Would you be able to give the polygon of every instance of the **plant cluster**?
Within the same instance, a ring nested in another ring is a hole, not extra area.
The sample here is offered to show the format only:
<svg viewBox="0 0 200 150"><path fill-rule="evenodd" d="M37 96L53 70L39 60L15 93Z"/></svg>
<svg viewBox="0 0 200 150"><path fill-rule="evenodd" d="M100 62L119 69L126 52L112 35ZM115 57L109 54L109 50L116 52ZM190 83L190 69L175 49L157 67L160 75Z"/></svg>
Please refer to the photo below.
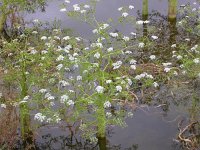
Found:
<svg viewBox="0 0 200 150"><path fill-rule="evenodd" d="M3 40L0 54L1 58L4 83L8 83L15 85L17 93L15 101L5 101L5 103L1 103L1 107L6 109L6 105L10 105L19 106L20 110L21 120L30 121L29 115L33 115L34 120L43 124L67 122L79 122L79 128L82 132L82 135L93 142L97 142L97 138L102 138L106 136L106 127L110 125L118 125L124 127L126 126L125 119L133 115L131 109L138 99L137 93L140 89L144 90L150 87L156 89L168 79L176 77L180 74L192 73L195 77L200 76L200 71L194 68L199 68L199 47L197 44L191 47L183 44L179 45L175 43L171 45L171 49L177 49L172 52L173 62L164 62L155 54L148 52L145 63L149 63L154 64L153 67L160 67L159 75L155 74L143 67L140 67L140 55L148 48L153 48L159 39L152 31L151 35L143 37L136 33L132 32L128 35L118 32L113 31L113 22L104 22L98 21L95 17L95 11L98 0L92 0L87 4L74 4L72 10L66 13L70 16L86 22L91 25L94 36L92 40L87 40L76 36L63 34L61 30L56 28L48 32L42 32L42 29L38 28L40 21L35 19L33 29L26 29L23 34L9 42ZM135 7L131 5L125 7L121 7L117 10L121 12L119 21L124 23L128 20L138 27L142 25L151 23L147 20L136 20L128 13ZM68 10L63 5L60 11L65 12ZM66 0L66 4L71 2ZM3 97L3 93L0 98Z"/></svg>

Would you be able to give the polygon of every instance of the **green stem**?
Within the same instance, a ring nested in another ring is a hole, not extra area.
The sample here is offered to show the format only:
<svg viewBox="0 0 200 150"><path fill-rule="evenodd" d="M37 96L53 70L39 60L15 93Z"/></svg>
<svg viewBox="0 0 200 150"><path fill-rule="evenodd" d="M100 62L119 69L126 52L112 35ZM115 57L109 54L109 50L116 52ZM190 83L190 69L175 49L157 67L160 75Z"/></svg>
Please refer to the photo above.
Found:
<svg viewBox="0 0 200 150"><path fill-rule="evenodd" d="M143 0L142 14L142 17L143 21L148 20L148 0ZM148 33L147 24L143 24L143 36L146 37L147 37Z"/></svg>
<svg viewBox="0 0 200 150"><path fill-rule="evenodd" d="M172 20L170 19L174 20L176 18L177 10L177 0L168 0L168 4L169 2L168 7L168 20Z"/></svg>
<svg viewBox="0 0 200 150"><path fill-rule="evenodd" d="M25 147L29 146L33 143L31 125L31 121L30 116L29 107L27 103L21 103L20 106L20 118L21 132L22 140L23 138L24 148L27 148ZM26 96L28 95L27 76L26 78L26 63L25 58L23 52L22 54L22 62L21 67L22 67L21 71L22 73L20 85L21 85L21 94L20 98L22 99Z"/></svg>
<svg viewBox="0 0 200 150"><path fill-rule="evenodd" d="M99 101L97 113L97 129L98 127L97 132L97 137L100 138L105 138L106 136L106 121L105 110L103 104L104 104L102 100L103 99L99 99Z"/></svg>
<svg viewBox="0 0 200 150"><path fill-rule="evenodd" d="M148 14L148 0L143 0L142 14L143 18L143 19L146 18L145 20L147 20Z"/></svg>

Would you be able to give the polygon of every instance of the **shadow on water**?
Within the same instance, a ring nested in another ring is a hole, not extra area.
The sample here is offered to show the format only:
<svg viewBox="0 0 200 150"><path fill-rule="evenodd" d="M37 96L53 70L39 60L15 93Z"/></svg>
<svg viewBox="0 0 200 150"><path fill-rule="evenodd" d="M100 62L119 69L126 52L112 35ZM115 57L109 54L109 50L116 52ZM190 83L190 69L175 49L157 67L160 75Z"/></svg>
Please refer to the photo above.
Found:
<svg viewBox="0 0 200 150"><path fill-rule="evenodd" d="M198 90L200 81L197 82L196 88L192 85L183 84L179 91L177 87L179 85L178 81L174 81L171 86L164 86L160 87L159 91L149 91L154 94L148 98L139 100L139 102L135 104L136 109L134 111L133 118L127 120L127 128L123 129L111 126L108 127L107 132L107 136L104 138L99 138L97 144L93 144L88 141L81 138L80 133L76 126L68 128L65 123L53 126L44 126L38 129L34 132L29 131L29 127L31 126L30 116L22 115L27 117L20 119L25 120L25 128L27 131L23 131L29 135L25 135L25 145L34 145L33 149L50 149L54 150L65 149L78 150L82 149L101 150L148 150L173 150L184 149L178 141L176 140L177 136L183 136L179 134L182 128L187 130L185 127L191 122L200 118L199 113L199 101L200 94ZM149 53L158 55L163 60L170 60L172 50L170 45L178 43L183 33L180 33L177 28L177 10L178 0L168 0L168 14L163 14L151 10L148 5L152 0L142 0L142 9L138 11L138 19L146 20L150 20L150 25L146 24L143 24L143 38L150 36L148 28L152 25L160 29L157 34L161 37L154 48L145 48L144 51ZM189 131L185 134L192 135L197 134L199 138L199 126L193 126L195 131ZM197 36L193 35L190 38L195 40L191 42L199 42ZM26 97L26 85L24 85L24 92L22 93L22 97ZM14 116L8 112L4 112L9 116ZM149 54L146 57L144 53L142 56L144 60ZM15 124L15 122L10 117L9 119ZM15 128L9 130L15 130L12 132L16 132ZM163 51L157 51L157 49L161 49ZM192 43L188 42L188 46ZM28 110L27 106L23 106ZM0 121L4 121L1 117ZM18 149L22 149L20 146ZM2 135L5 134L0 132Z"/></svg>

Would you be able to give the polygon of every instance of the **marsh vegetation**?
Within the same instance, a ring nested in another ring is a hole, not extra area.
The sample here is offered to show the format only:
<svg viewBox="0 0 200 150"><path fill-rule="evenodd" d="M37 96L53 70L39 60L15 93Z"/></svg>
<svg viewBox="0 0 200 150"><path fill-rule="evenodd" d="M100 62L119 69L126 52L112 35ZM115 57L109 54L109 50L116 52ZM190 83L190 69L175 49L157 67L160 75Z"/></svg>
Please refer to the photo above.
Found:
<svg viewBox="0 0 200 150"><path fill-rule="evenodd" d="M103 150L126 149L135 150L150 149L154 150L159 149L179 149L198 150L200 146L200 58L199 38L200 34L200 6L198 1L182 4L177 0L170 0L164 6L168 9L166 13L151 9L152 1L148 0L139 1L132 4L127 1L116 2L112 0L108 1L102 0L66 1L22 0L2 0L0 4L0 126L0 149L98 149ZM60 7L53 7L52 11L65 16L70 24L71 18L78 26L77 30L62 24L65 19L49 21L36 18L30 20L31 15L48 14L48 8L55 4ZM111 13L103 17L97 15L107 11ZM163 7L162 2L156 2ZM109 16L114 12L115 17ZM108 7L117 7L112 10ZM82 34L77 32L81 30Z"/></svg>

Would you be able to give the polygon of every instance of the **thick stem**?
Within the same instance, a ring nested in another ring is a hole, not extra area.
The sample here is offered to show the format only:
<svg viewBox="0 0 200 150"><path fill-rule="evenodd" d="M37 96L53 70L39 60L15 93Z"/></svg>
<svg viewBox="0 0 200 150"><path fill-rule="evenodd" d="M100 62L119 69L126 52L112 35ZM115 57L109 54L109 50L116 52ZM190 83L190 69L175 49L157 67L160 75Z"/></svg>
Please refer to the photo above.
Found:
<svg viewBox="0 0 200 150"><path fill-rule="evenodd" d="M105 138L106 136L106 121L105 110L103 104L103 102L100 102L98 106L97 115L97 129L98 127L97 132L97 137L100 138Z"/></svg>
<svg viewBox="0 0 200 150"><path fill-rule="evenodd" d="M148 16L148 0L143 0L142 14L143 18L147 18Z"/></svg>
<svg viewBox="0 0 200 150"><path fill-rule="evenodd" d="M24 103L20 104L20 120L21 130L21 134L23 141L24 148L28 147L32 149L34 149L34 147L30 147L30 145L33 145L33 136L31 128L31 121L30 116L29 107L27 103ZM21 99L22 99L26 96L28 95L27 76L26 78L26 63L24 58L23 57L22 66L21 64L22 69L21 72L22 70L21 84L20 82L21 86Z"/></svg>
<svg viewBox="0 0 200 150"><path fill-rule="evenodd" d="M98 141L99 149L102 150L107 150L107 146L105 145L107 145L106 141L106 137L101 138L99 137L98 136Z"/></svg>
<svg viewBox="0 0 200 150"><path fill-rule="evenodd" d="M171 20L172 18L172 20L176 18L177 10L177 0L168 0L168 4L169 2L168 7L168 20Z"/></svg>
<svg viewBox="0 0 200 150"><path fill-rule="evenodd" d="M148 20L148 0L143 0L142 14L142 17L143 21ZM148 33L147 26L147 24L143 24L143 36L146 37L147 37Z"/></svg>
<svg viewBox="0 0 200 150"><path fill-rule="evenodd" d="M169 0L168 11L168 18L170 33L169 44L172 45L170 44L175 44L176 42L177 29L176 26L176 21L177 5L177 0Z"/></svg>

